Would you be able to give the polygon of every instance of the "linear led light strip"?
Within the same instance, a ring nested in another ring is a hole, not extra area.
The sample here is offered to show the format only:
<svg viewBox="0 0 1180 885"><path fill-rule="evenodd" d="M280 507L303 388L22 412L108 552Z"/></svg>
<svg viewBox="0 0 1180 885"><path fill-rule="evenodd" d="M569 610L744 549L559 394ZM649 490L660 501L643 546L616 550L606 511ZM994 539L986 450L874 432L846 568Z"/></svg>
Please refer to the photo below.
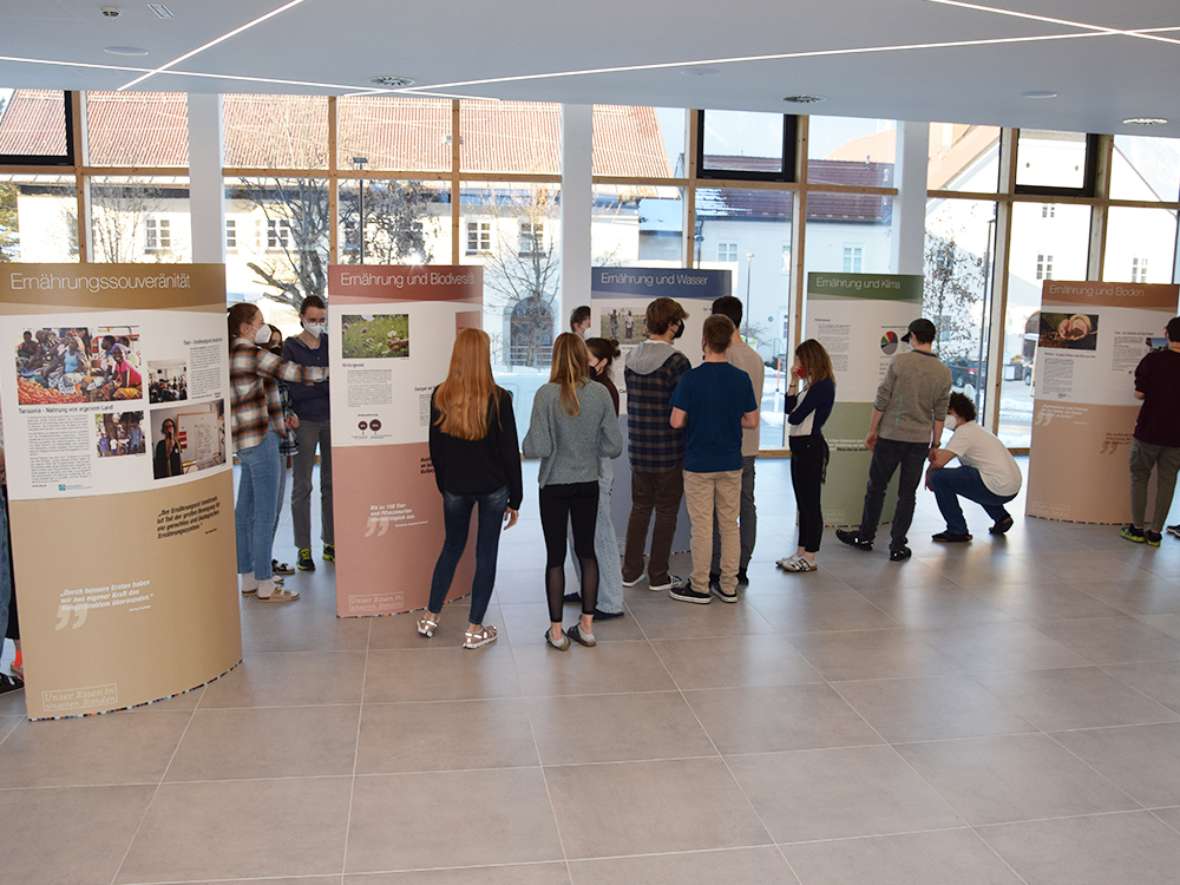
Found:
<svg viewBox="0 0 1180 885"><path fill-rule="evenodd" d="M997 15L1072 27L1104 35L1118 35L1175 44L1180 44L1180 39L1160 36L1162 32L1174 31L1178 28L1160 28L1129 30L1096 25L1088 23L974 3L963 0L926 0L934 4L960 8Z"/></svg>
<svg viewBox="0 0 1180 885"><path fill-rule="evenodd" d="M300 4L305 0L290 0L282 5L198 47L183 54L156 68L149 70L122 86L118 87L117 91L123 91L135 86L155 75L165 72L192 57L266 21Z"/></svg>

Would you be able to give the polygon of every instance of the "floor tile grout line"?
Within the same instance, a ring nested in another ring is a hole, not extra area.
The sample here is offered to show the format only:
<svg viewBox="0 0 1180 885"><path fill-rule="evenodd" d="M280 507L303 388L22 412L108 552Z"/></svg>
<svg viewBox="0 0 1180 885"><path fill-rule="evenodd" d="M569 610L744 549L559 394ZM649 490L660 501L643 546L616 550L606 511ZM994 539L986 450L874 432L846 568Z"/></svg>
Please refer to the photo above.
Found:
<svg viewBox="0 0 1180 885"><path fill-rule="evenodd" d="M197 698L183 729L156 784L151 796L146 804L135 829L119 862L115 869L110 881L110 885L115 885L124 866L131 853L155 802L167 778L169 772L180 750L205 696L206 692L202 691Z"/></svg>
<svg viewBox="0 0 1180 885"><path fill-rule="evenodd" d="M1166 827L1180 834L1180 823L1173 824L1166 820L1158 814L1158 811L1163 809L1149 809L1153 817Z"/></svg>
<svg viewBox="0 0 1180 885"><path fill-rule="evenodd" d="M358 707L352 771L349 793L348 808L346 815L340 877L342 884L347 873L348 859L351 831L351 823L355 798L360 744L363 721L365 695L373 622L370 618L366 638L364 662L362 669L360 696L360 703Z"/></svg>

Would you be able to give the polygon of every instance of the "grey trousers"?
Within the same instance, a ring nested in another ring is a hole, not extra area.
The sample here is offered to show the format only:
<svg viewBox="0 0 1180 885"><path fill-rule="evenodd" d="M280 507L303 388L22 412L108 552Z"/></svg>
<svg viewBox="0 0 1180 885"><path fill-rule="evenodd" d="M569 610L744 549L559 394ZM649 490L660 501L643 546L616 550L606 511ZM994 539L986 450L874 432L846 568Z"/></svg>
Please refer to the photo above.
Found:
<svg viewBox="0 0 1180 885"><path fill-rule="evenodd" d="M1180 447L1168 447L1149 444L1133 438L1130 451L1131 497L1132 525L1162 534L1171 507L1180 464ZM1157 474L1155 507L1152 520L1145 524L1149 481L1154 467Z"/></svg>
<svg viewBox="0 0 1180 885"><path fill-rule="evenodd" d="M295 544L296 548L311 548L310 501L316 450L318 444L320 456L321 536L324 545L334 545L330 422L301 421L295 432L299 450L294 460L291 505Z"/></svg>
<svg viewBox="0 0 1180 885"><path fill-rule="evenodd" d="M622 612L624 596L619 544L612 517L611 502L614 478L614 462L603 457L600 461L599 480L599 499L594 541L595 551L599 569L599 583L597 607L601 612L612 613ZM578 556L572 555L574 568L580 578L580 562ZM573 540L571 531L569 541L570 552L573 553Z"/></svg>
<svg viewBox="0 0 1180 885"><path fill-rule="evenodd" d="M741 492L739 525L740 529L740 552L739 571L743 572L747 570L755 546L757 530L757 512L755 500L756 456L742 458ZM711 576L720 574L720 536L718 520L714 515L712 563L710 569Z"/></svg>

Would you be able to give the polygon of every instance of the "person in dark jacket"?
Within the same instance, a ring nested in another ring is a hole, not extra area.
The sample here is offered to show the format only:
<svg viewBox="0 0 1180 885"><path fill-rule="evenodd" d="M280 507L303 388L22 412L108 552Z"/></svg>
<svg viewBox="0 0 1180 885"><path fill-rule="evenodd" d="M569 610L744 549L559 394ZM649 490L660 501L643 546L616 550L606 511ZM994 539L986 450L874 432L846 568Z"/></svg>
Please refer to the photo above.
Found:
<svg viewBox="0 0 1180 885"><path fill-rule="evenodd" d="M688 314L680 304L671 298L662 297L653 301L646 309L647 339L627 355L624 375L628 414L628 449L632 473L632 507L627 529L623 567L623 586L632 588L643 579L645 571L644 553L653 511L655 522L646 572L650 590L660 592L683 589L687 582L669 572L669 559L684 487L683 472L684 446L683 432L670 426L672 395L681 379L691 368L689 360L671 344L683 334Z"/></svg>
<svg viewBox="0 0 1180 885"><path fill-rule="evenodd" d="M156 445L153 462L153 470L154 478L159 479L183 475L181 448L175 422L172 418L166 418L161 424L161 437Z"/></svg>
<svg viewBox="0 0 1180 885"><path fill-rule="evenodd" d="M439 618L459 561L466 546L473 508L479 506L475 567L468 624L463 648L476 649L497 641L497 628L482 623L494 589L501 524L506 531L516 523L523 494L521 462L511 394L495 384L491 368L489 336L480 329L461 329L454 344L448 376L432 395L429 449L438 488L443 497L445 540L434 570L428 608L416 627L420 635L431 639L439 627Z"/></svg>
<svg viewBox="0 0 1180 885"><path fill-rule="evenodd" d="M786 402L786 408L791 458L790 468L793 488L798 510L799 539L796 554L778 561L777 565L788 572L805 573L817 570L816 558L822 539L824 523L821 502L821 492L830 450L821 430L831 414L835 399L835 380L831 360L825 348L816 340L808 339L800 344L795 353ZM799 393L801 381L806 385L803 394Z"/></svg>

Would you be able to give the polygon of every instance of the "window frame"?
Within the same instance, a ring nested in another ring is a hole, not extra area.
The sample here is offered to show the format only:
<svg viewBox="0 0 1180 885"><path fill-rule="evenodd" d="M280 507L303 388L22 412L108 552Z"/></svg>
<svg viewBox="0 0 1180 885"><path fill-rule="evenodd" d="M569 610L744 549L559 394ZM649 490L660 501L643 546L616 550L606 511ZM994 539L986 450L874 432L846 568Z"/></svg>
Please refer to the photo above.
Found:
<svg viewBox="0 0 1180 885"><path fill-rule="evenodd" d="M518 239L517 248L519 257L526 258L544 254L545 226L545 221L533 222L525 219L521 219L518 226ZM531 248L525 248L527 242L531 242ZM490 252L490 235L488 252Z"/></svg>
<svg viewBox="0 0 1180 885"><path fill-rule="evenodd" d="M77 167L74 131L73 92L64 89L62 93L66 146L65 155L0 154L0 166L38 166Z"/></svg>
<svg viewBox="0 0 1180 885"><path fill-rule="evenodd" d="M1013 193L1017 195L1029 195L1092 198L1097 196L1098 168L1101 145L1101 138L1098 134L1088 133L1085 136L1085 155L1083 163L1083 184L1079 187L1073 187L1020 184L1013 181ZM1019 166L1019 155L1023 133L1018 131L1015 141L1015 164Z"/></svg>
<svg viewBox="0 0 1180 885"><path fill-rule="evenodd" d="M705 145L706 109L697 109L697 130L700 135L696 138L695 151L696 178L700 179L786 183L797 183L798 115L782 114L783 124L783 136L781 166L777 172L764 172L749 170L733 170L708 167L705 162Z"/></svg>
<svg viewBox="0 0 1180 885"><path fill-rule="evenodd" d="M239 247L238 240L239 233L237 219L228 217L225 220L225 229L224 233L225 239L225 247L227 251L237 251Z"/></svg>
<svg viewBox="0 0 1180 885"><path fill-rule="evenodd" d="M716 260L719 262L732 262L736 263L739 259L739 243L735 241L718 241L717 246L717 256ZM732 253L732 257L728 257L723 257L723 253L728 256Z"/></svg>
<svg viewBox="0 0 1180 885"><path fill-rule="evenodd" d="M464 251L466 256L491 255L493 243L491 221L484 221L467 219L465 229ZM475 239L476 247L472 250L472 237L473 227L477 238ZM481 248L486 238L487 248Z"/></svg>

